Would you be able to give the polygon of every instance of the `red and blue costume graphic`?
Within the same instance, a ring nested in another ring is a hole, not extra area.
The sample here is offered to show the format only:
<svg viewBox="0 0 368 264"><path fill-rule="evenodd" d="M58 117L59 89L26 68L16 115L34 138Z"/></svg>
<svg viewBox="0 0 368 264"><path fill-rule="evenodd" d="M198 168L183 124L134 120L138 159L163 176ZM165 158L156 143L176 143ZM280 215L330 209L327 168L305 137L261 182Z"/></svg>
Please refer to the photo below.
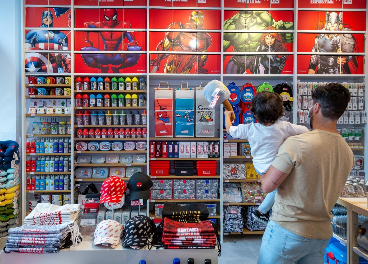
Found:
<svg viewBox="0 0 368 264"><path fill-rule="evenodd" d="M70 72L70 66L71 60L69 54L57 54L33 53L26 53L25 64L25 68L27 72L44 72L61 73ZM49 30L41 29L39 30L30 30L25 37L25 47L29 50L69 50L68 43L68 37L63 32L53 29ZM44 11L42 14L42 23L40 28L53 28L53 15L51 11ZM66 13L69 9L55 11L57 17Z"/></svg>
<svg viewBox="0 0 368 264"><path fill-rule="evenodd" d="M87 53L89 54L82 54L83 60L87 66L100 69L102 73L107 73L111 66L111 71L118 74L120 69L124 69L136 65L139 59L140 55L135 53L119 54ZM122 50L138 52L142 50L132 33L123 31L103 31L99 33L104 45L104 51L115 51ZM124 22L117 19L118 14L117 9L104 9L104 15L105 21L99 22L88 22L84 24L84 27L89 28L107 28L105 29L131 28L130 22ZM85 51L101 51L101 49L93 47L93 44L89 39L90 32L87 32L85 38L86 46L80 50ZM129 43L122 43L126 39Z"/></svg>

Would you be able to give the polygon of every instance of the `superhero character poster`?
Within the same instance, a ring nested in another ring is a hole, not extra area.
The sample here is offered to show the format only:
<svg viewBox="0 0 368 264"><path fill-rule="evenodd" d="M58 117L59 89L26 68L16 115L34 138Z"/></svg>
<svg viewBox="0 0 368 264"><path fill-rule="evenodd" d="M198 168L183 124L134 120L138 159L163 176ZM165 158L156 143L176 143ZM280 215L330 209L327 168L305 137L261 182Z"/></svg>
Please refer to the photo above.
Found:
<svg viewBox="0 0 368 264"><path fill-rule="evenodd" d="M365 19L366 13L362 11L353 12L349 11L337 12L322 12L300 11L299 16L298 26L300 30L320 30L321 34L314 34L298 33L298 52L312 52L317 54L305 55L298 55L298 74L363 74L364 65L363 56L357 55L353 57L352 53L364 52L364 35L360 34L354 34L354 31L366 31ZM318 54L325 52L338 54L336 55L324 55ZM338 55L340 53L351 53L345 56ZM358 22L357 17L364 18ZM338 34L335 32L340 30L342 34ZM336 31L330 33L328 31Z"/></svg>
<svg viewBox="0 0 368 264"><path fill-rule="evenodd" d="M194 30L220 30L222 24L215 18L220 16L220 10L156 10L150 10L150 17L163 17L158 21L150 20L150 28L155 29L168 29L168 32L152 32L150 38L150 50L159 52L160 53L151 55L150 62L150 69L151 73L157 73L208 74L216 74L220 73L221 59L219 55L185 54L192 52L220 52L220 33L208 33L204 31L197 32ZM188 29L188 32L179 31L175 31L175 29L181 30ZM170 51L174 51L182 54L170 54Z"/></svg>
<svg viewBox="0 0 368 264"><path fill-rule="evenodd" d="M342 8L343 9L365 9L366 7L366 0L298 0L298 7L301 8L311 8L320 9L318 8L334 9L334 8L338 9Z"/></svg>
<svg viewBox="0 0 368 264"><path fill-rule="evenodd" d="M224 2L225 8L294 8L294 0L227 0L225 1Z"/></svg>
<svg viewBox="0 0 368 264"><path fill-rule="evenodd" d="M223 52L249 52L260 53L260 55L253 56L237 55L225 55L224 60L224 74L292 74L292 56L283 54L282 53L292 52L293 40L293 11L225 11L224 21ZM233 30L244 30L244 33L234 33ZM276 30L290 30L290 33L280 32ZM278 53L280 54L267 54L268 52ZM249 33L246 31L253 31Z"/></svg>
<svg viewBox="0 0 368 264"><path fill-rule="evenodd" d="M60 53L34 52L28 53L28 51L25 55L25 73L71 73L71 57L70 53Z"/></svg>
<svg viewBox="0 0 368 264"><path fill-rule="evenodd" d="M175 7L191 7L189 8L198 7L198 8L205 7L221 7L221 0L150 0L149 3L150 6L156 6Z"/></svg>
<svg viewBox="0 0 368 264"><path fill-rule="evenodd" d="M110 72L117 73L141 73L146 72L146 56L142 54L142 50L146 50L146 32L135 32L134 28L142 30L146 28L146 9L96 9L92 10L80 9L76 11L76 28L86 28L86 31L81 31L76 33L75 48L81 54L76 54L75 58L76 62L76 71L81 73L86 72L106 73ZM109 53L104 53L104 51L132 51L136 53L119 53L115 54ZM87 31L89 29L101 29L105 28L110 31ZM113 29L119 29L119 31L111 31ZM84 52L97 52L95 53L82 53ZM126 31L121 29L127 29Z"/></svg>
<svg viewBox="0 0 368 264"><path fill-rule="evenodd" d="M25 4L30 5L63 5L71 5L71 0L26 0L25 3Z"/></svg>

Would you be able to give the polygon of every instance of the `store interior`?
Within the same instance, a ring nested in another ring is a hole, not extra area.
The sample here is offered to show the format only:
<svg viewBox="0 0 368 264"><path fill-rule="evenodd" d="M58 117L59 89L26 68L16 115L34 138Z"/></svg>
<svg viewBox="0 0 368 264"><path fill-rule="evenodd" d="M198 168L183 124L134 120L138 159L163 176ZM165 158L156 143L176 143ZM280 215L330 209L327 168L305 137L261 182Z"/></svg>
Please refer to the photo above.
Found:
<svg viewBox="0 0 368 264"><path fill-rule="evenodd" d="M250 110L251 101L258 92L267 91L279 94L283 98L284 115L282 120L310 128L307 120L314 88L332 82L337 82L349 89L351 101L337 124L337 130L353 151L355 163L340 198L332 210L334 216L331 220L334 235L324 255L325 262L333 254L343 256L339 263L365 263L368 259L368 238L361 231L368 224L366 146L367 129L366 56L367 0L320 1L283 0L22 0L2 2L0 30L7 34L0 34L0 103L4 106L0 118L0 143L3 149L17 143L2 169L0 194L5 196L0 202L0 246L6 250L0 253L0 263L42 263L91 260L97 263L104 261L108 255L111 262L139 263L144 259L149 263L172 263L176 257L183 262L192 257L196 263L212 263L256 263L266 224L257 221L252 214L266 197L252 159L249 141L232 137L225 129L224 104L209 101L204 92L209 83L215 80L223 83L230 92L229 102L235 114L234 126L257 121ZM114 248L93 244L101 222L114 220L128 233L130 220L145 216L157 227L166 228L163 219L168 210L192 210L205 213L211 238L203 245L163 244L159 248L147 246L134 251L131 244L124 248L123 239ZM28 245L24 250L10 246L15 231L8 231L24 224L43 225L42 214L59 206L63 206L59 225L48 223L56 228L48 233L62 235L64 243L49 249ZM122 196L117 200L103 200L105 189L117 181L121 184ZM145 195L135 189L134 185L145 188ZM62 223L73 221L67 228L61 228Z"/></svg>

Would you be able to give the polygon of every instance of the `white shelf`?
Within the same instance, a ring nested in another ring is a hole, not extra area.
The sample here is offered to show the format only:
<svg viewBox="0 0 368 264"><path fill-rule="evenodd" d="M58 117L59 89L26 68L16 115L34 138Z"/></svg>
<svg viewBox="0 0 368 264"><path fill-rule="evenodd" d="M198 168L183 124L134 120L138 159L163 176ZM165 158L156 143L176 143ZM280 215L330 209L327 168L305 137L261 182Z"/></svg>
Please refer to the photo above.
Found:
<svg viewBox="0 0 368 264"><path fill-rule="evenodd" d="M333 237L339 241L343 246L347 246L347 240L342 238L334 233L333 232Z"/></svg>
<svg viewBox="0 0 368 264"><path fill-rule="evenodd" d="M356 254L365 259L368 260L368 251L364 249L361 247L353 247L353 250Z"/></svg>

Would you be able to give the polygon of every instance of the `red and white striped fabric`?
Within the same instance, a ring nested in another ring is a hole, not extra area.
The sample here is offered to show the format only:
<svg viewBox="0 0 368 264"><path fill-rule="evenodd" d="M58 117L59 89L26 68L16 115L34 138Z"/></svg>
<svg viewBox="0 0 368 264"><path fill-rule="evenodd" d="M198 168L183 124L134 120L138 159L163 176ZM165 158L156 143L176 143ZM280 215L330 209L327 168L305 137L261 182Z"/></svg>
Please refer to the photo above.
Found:
<svg viewBox="0 0 368 264"><path fill-rule="evenodd" d="M111 176L104 181L102 185L101 192L100 203L120 203L124 194L126 190L126 185L124 181L120 178L116 176Z"/></svg>
<svg viewBox="0 0 368 264"><path fill-rule="evenodd" d="M99 223L96 228L94 234L94 245L105 244L110 244L112 248L115 248L120 242L120 237L123 230L123 226L118 222L113 220L108 219L110 220L105 220Z"/></svg>

